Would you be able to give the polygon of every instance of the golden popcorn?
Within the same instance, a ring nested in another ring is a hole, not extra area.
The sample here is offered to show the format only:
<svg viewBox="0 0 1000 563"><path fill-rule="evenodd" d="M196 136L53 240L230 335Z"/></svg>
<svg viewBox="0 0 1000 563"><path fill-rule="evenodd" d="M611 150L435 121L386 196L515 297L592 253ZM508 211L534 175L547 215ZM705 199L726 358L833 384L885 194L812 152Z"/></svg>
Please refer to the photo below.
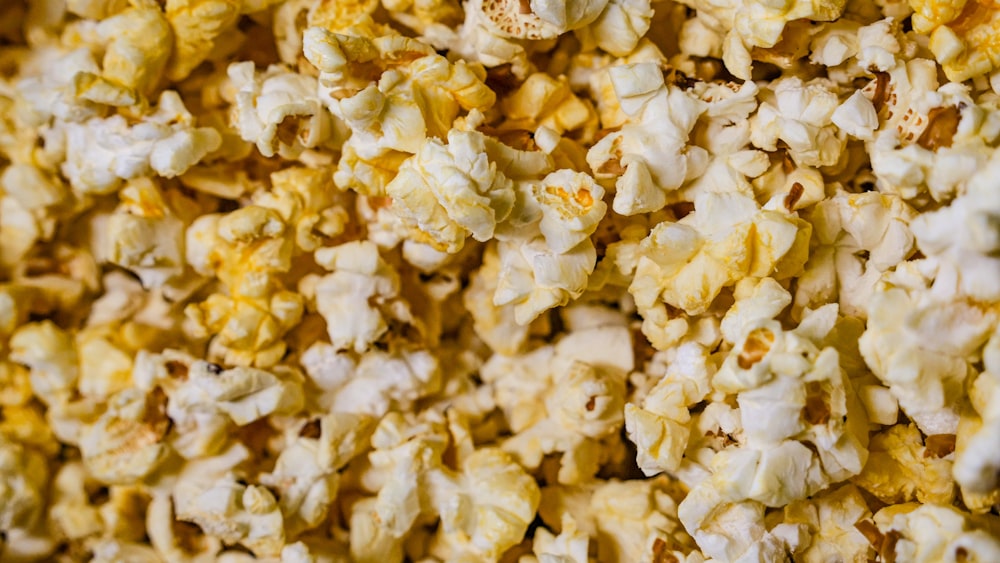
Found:
<svg viewBox="0 0 1000 563"><path fill-rule="evenodd" d="M165 0L7 0L0 9L0 561L428 562L1000 561L1000 49L1000 7L992 0Z"/></svg>

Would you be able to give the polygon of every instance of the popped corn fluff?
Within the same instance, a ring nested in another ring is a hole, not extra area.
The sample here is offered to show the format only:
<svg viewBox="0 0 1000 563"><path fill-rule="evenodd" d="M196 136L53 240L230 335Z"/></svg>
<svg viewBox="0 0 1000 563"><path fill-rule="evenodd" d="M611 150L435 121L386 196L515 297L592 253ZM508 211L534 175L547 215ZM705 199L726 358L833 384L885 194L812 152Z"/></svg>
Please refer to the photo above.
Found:
<svg viewBox="0 0 1000 563"><path fill-rule="evenodd" d="M987 0L0 0L0 562L459 563L1000 562L1000 2Z"/></svg>

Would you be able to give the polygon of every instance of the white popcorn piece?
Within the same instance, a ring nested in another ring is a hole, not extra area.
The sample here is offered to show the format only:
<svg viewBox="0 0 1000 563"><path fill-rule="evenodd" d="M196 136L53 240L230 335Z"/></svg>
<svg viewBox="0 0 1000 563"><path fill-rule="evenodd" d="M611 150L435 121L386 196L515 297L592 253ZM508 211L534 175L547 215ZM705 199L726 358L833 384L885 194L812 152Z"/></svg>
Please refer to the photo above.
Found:
<svg viewBox="0 0 1000 563"><path fill-rule="evenodd" d="M441 518L439 534L456 554L464 553L466 557L484 560L496 560L508 549L520 541L534 517L540 498L540 491L533 478L509 455L497 448L479 448L462 461L460 471L456 474L443 468L429 475L430 503Z"/></svg>
<svg viewBox="0 0 1000 563"><path fill-rule="evenodd" d="M760 549L783 549L782 542L760 529L763 506L782 506L812 495L826 487L860 473L867 459L868 421L833 348L822 348L814 342L823 339L837 319L836 305L830 305L807 316L795 331L784 332L776 321L759 321L735 346L712 379L713 389L736 394L741 429L735 445L725 447L707 459L709 474L700 480L679 506L679 516L704 553L714 557L737 557L750 547L747 541L764 541ZM739 517L740 528L728 530L720 528L720 522Z"/></svg>
<svg viewBox="0 0 1000 563"><path fill-rule="evenodd" d="M418 151L425 137L445 137L462 111L487 108L495 102L495 94L484 84L485 72L482 67L459 61L453 64L425 44L399 35L389 34L372 37L361 25L357 30L345 30L345 34L333 33L321 28L309 28L304 35L305 56L320 70L318 95L324 100L333 114L343 120L353 133L345 144L335 180L343 188L352 188L364 194L382 195L385 187L407 156ZM357 71L367 67L380 69L375 75Z"/></svg>
<svg viewBox="0 0 1000 563"><path fill-rule="evenodd" d="M508 0L500 1L480 0L472 3L469 8L493 35L506 38L536 40L553 38L561 34L584 26L596 20L609 4L608 0L574 0L567 2L554 2L542 0L536 0L525 6Z"/></svg>
<svg viewBox="0 0 1000 563"><path fill-rule="evenodd" d="M946 201L963 192L967 181L986 165L993 153L988 148L1000 134L1000 121L996 118L995 102L978 103L970 97L968 89L960 84L950 83L939 87L934 62L924 59L915 59L894 67L885 75L879 76L865 90L878 102L885 105L886 118L869 149L873 170L878 177L880 190L898 193L908 200L926 201L928 195L936 201Z"/></svg>
<svg viewBox="0 0 1000 563"><path fill-rule="evenodd" d="M1000 467L1000 462L995 449L987 446L1000 423L1000 378L996 377L1000 370L1000 333L994 332L983 352L984 371L977 376L970 386L969 395L973 413L964 414L958 428L953 474L955 480L960 487L964 504L974 512L984 512L997 502L998 494L996 467Z"/></svg>
<svg viewBox="0 0 1000 563"><path fill-rule="evenodd" d="M838 300L844 314L863 317L882 274L904 260L913 252L914 236L909 225L916 217L915 211L897 196L873 192L857 194L839 194L817 204L810 218L816 243L796 291L796 307L813 307L834 299Z"/></svg>
<svg viewBox="0 0 1000 563"><path fill-rule="evenodd" d="M667 202L667 194L701 173L707 163L707 152L699 146L688 146L688 137L704 107L703 103L680 88L665 84L659 66L651 63L639 63L632 65L613 66L609 70L610 79L622 109L631 119L619 131L605 136L588 151L587 160L598 179L616 177L616 193L613 205L615 212L626 215L660 210Z"/></svg>
<svg viewBox="0 0 1000 563"><path fill-rule="evenodd" d="M317 84L315 79L272 66L258 76L251 61L229 65L228 74L236 93L233 114L233 123L244 140L254 142L262 155L269 157L277 154L290 160L298 157L303 150L318 147L330 140L334 130L333 121L317 94Z"/></svg>
<svg viewBox="0 0 1000 563"><path fill-rule="evenodd" d="M896 539L890 553L897 558L918 562L925 562L966 558L973 560L989 561L1000 557L1000 542L990 528L975 524L968 515L952 507L933 504L926 504L893 514L889 506L875 515L875 521L881 533L886 536L892 535ZM996 521L990 521L987 525L996 526Z"/></svg>
<svg viewBox="0 0 1000 563"><path fill-rule="evenodd" d="M573 517L568 513L563 513L560 533L556 536L542 526L538 529L532 543L532 550L541 563L581 563L588 560L588 546L589 540L588 536L579 530Z"/></svg>
<svg viewBox="0 0 1000 563"><path fill-rule="evenodd" d="M231 418L235 424L242 426L271 414L293 414L302 408L304 399L300 378L297 373L286 370L272 372L246 367L235 367L226 371L216 364L197 360L188 369L187 378L171 396L171 404L176 400L179 408L201 406L200 410L217 409Z"/></svg>
<svg viewBox="0 0 1000 563"><path fill-rule="evenodd" d="M496 291L493 298L494 305L501 306L512 304L514 308L515 321L522 325L528 324L546 310L563 305L580 296L586 288L588 276L593 272L596 261L596 252L592 242L587 239L565 252L555 252L540 235L530 239L500 240L497 245L500 267Z"/></svg>
<svg viewBox="0 0 1000 563"><path fill-rule="evenodd" d="M840 558L846 561L864 559L870 556L871 546L868 539L861 531L871 514L863 497L855 486L846 485L822 494L813 499L793 502L784 508L784 522L776 527L792 527L805 528L805 541L789 542L795 557L805 561L823 560L829 558Z"/></svg>
<svg viewBox="0 0 1000 563"><path fill-rule="evenodd" d="M874 138L873 132L879 125L877 116L874 106L868 98L859 90L853 94L835 110L831 116L831 121L842 130L854 137L864 140L870 140Z"/></svg>
<svg viewBox="0 0 1000 563"><path fill-rule="evenodd" d="M108 220L108 241L111 246L107 253L110 261L135 272L140 278L144 286L153 288L161 286L171 279L181 274L184 269L184 223L172 209L168 199L149 178L141 178L128 182L120 193L121 203ZM188 201L174 197L176 203L182 205Z"/></svg>
<svg viewBox="0 0 1000 563"><path fill-rule="evenodd" d="M495 352L507 355L515 355L527 341L530 325L517 323L514 308L511 304L500 306L493 305L493 298L498 286L501 269L500 260L496 245L489 245L484 251L481 267L472 274L469 285L463 295L463 303L473 319L473 328L478 336Z"/></svg>
<svg viewBox="0 0 1000 563"><path fill-rule="evenodd" d="M317 262L332 272L320 279L315 288L317 310L327 322L327 330L331 343L338 349L352 349L360 353L365 351L388 330L388 318L379 305L386 306L399 292L399 277L395 270L382 259L376 246L371 241L347 243L336 247L319 249L316 253Z"/></svg>
<svg viewBox="0 0 1000 563"><path fill-rule="evenodd" d="M791 77L773 82L774 102L763 101L751 124L751 138L755 146L770 151L776 150L779 139L788 146L788 153L798 166L828 166L836 163L845 147L846 140L843 135L838 135L832 118L839 105L838 99L830 84L818 79L805 83L799 77Z"/></svg>
<svg viewBox="0 0 1000 563"><path fill-rule="evenodd" d="M285 448L279 456L272 472L261 475L260 482L278 493L278 503L281 508L284 519L286 532L293 537L302 531L318 526L326 516L328 507L336 496L339 482L338 468L321 462L319 452L318 441L310 437L300 437Z"/></svg>
<svg viewBox="0 0 1000 563"><path fill-rule="evenodd" d="M689 0L684 3L696 9L698 18L704 20L702 27L711 29L718 34L725 34L723 45L723 59L728 70L740 79L747 80L751 79L751 48L756 58L762 55L756 48L773 48L782 40L787 40L785 31L794 26L787 25L797 20L832 21L840 17L847 3L839 0L796 0L791 2L773 3L750 0L711 2L700 0Z"/></svg>
<svg viewBox="0 0 1000 563"><path fill-rule="evenodd" d="M970 373L970 360L986 342L997 321L995 313L961 301L937 302L910 295L903 288L888 288L874 293L868 309L868 328L859 341L860 351L871 370L892 392L904 413L926 434L954 435L959 421L960 402L965 395L965 386Z"/></svg>
<svg viewBox="0 0 1000 563"><path fill-rule="evenodd" d="M122 181L154 173L168 178L177 177L221 145L222 139L218 132L210 127L196 127L194 118L185 107L178 93L167 89L160 96L155 111L139 123L132 125L120 114L105 118L95 117L79 123L63 122L62 127L66 140L66 161L62 165L62 171L75 191L86 194L103 194L117 190Z"/></svg>
<svg viewBox="0 0 1000 563"><path fill-rule="evenodd" d="M677 519L677 506L670 494L669 485L657 479L622 481L610 480L599 484L588 500L587 512L580 516L582 528L598 541L597 550L598 560L623 563L627 561L643 560L644 553L656 552L658 543L668 544L659 549L674 547L684 552L691 552L693 547L691 540L683 530Z"/></svg>
<svg viewBox="0 0 1000 563"><path fill-rule="evenodd" d="M925 213L913 219L912 228L917 238L917 246L923 254L939 262L936 284L949 284L955 293L986 302L1000 300L1000 258L995 257L1000 244L1000 235L996 233L995 223L1000 215L1000 205L991 186L1000 170L1000 160L995 156L968 181L966 192L957 198L948 206L935 211Z"/></svg>
<svg viewBox="0 0 1000 563"><path fill-rule="evenodd" d="M69 334L50 321L38 323L24 324L10 337L9 348L10 360L29 366L31 386L34 393L49 404L58 403L67 399L75 387L79 374L77 351Z"/></svg>
<svg viewBox="0 0 1000 563"><path fill-rule="evenodd" d="M264 487L240 484L230 474L212 481L203 479L200 483L182 481L175 488L174 498L178 519L195 523L207 533L217 537L226 543L240 543L259 557L278 556L284 544L285 536L281 511L272 494Z"/></svg>
<svg viewBox="0 0 1000 563"><path fill-rule="evenodd" d="M638 451L636 461L640 469L647 475L652 475L665 471L675 471L679 467L691 433L691 417L689 409L708 395L714 368L709 362L708 350L694 342L686 342L668 351L668 367L666 373L644 397L640 406L632 403L625 404L625 423L629 438L635 443Z"/></svg>
<svg viewBox="0 0 1000 563"><path fill-rule="evenodd" d="M586 240L596 229L606 210L606 205L602 200L605 191L588 175L563 169L549 174L537 185L533 187L533 196L537 201L542 213L539 228L547 244L554 252L561 253L566 252Z"/></svg>
<svg viewBox="0 0 1000 563"><path fill-rule="evenodd" d="M415 402L438 391L442 384L442 371L437 359L426 350L412 349L389 353L373 350L363 356L348 381L336 391L330 408L335 412L383 416L392 409L411 409Z"/></svg>
<svg viewBox="0 0 1000 563"><path fill-rule="evenodd" d="M596 450L597 441L620 429L623 421L624 387L625 374L633 367L630 332L623 326L602 326L570 333L554 346L540 348L528 354L511 358L495 355L482 367L481 377L494 386L496 403L504 412L515 435L503 443L502 448L515 454L526 467L537 468L545 454L562 453L558 477L561 483L572 484L581 482L596 472L599 461ZM600 342L615 347L604 350L595 347Z"/></svg>
<svg viewBox="0 0 1000 563"><path fill-rule="evenodd" d="M577 30L577 34L585 44L590 43L596 44L601 49L615 56L625 56L632 52L640 41L650 28L654 11L649 0L609 0L606 6L597 19L587 27Z"/></svg>

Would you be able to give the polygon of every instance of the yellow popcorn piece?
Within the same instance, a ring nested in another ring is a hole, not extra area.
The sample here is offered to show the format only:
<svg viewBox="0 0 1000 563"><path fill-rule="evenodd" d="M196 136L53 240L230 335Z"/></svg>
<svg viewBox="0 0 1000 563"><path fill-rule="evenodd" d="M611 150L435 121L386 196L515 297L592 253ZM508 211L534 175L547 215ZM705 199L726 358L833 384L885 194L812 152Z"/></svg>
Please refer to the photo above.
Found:
<svg viewBox="0 0 1000 563"><path fill-rule="evenodd" d="M207 59L218 37L232 30L236 23L243 3L237 0L171 0L165 4L165 16L170 24L174 38L174 49L165 71L167 78L173 81L183 80L200 64Z"/></svg>
<svg viewBox="0 0 1000 563"><path fill-rule="evenodd" d="M696 198L694 212L675 223L665 222L656 226L640 246L636 274L629 291L633 295L640 310L652 310L662 301L689 314L699 314L705 311L721 290L747 276L772 276L779 280L800 272L807 254L808 239L811 229L804 220L778 211L759 210L751 197L735 194L717 194L705 193Z"/></svg>
<svg viewBox="0 0 1000 563"><path fill-rule="evenodd" d="M861 473L852 479L853 483L879 498L883 503L894 504L916 501L923 503L946 504L951 503L956 493L951 474L955 438L951 435L932 435L922 439L919 431L912 425L896 425L874 436L869 446L870 451L869 462Z"/></svg>
<svg viewBox="0 0 1000 563"><path fill-rule="evenodd" d="M1000 16L991 2L978 0L961 1L909 0L914 11L913 24L915 31L930 34L930 48L951 82L960 82L991 72L1000 66L1000 54L997 31Z"/></svg>
<svg viewBox="0 0 1000 563"><path fill-rule="evenodd" d="M142 390L128 388L109 399L109 409L92 424L84 427L80 437L80 447L84 463L90 473L103 482L111 484L127 484L134 483L149 474L166 459L169 451L164 439L171 425L165 411L166 396L161 393L154 393L148 396Z"/></svg>
<svg viewBox="0 0 1000 563"><path fill-rule="evenodd" d="M428 139L416 155L401 165L398 174L386 187L386 195L393 200L392 208L414 231L413 240L427 243L437 250L454 254L461 249L468 235L482 242L492 238L497 224L507 218L513 209L515 196L511 181L498 171L496 164L488 160L483 136L478 133L453 130L448 133L446 145L433 138Z"/></svg>
<svg viewBox="0 0 1000 563"><path fill-rule="evenodd" d="M151 94L158 85L171 53L173 45L173 34L164 13L157 7L139 4L100 22L95 32L106 44L100 75L82 72L74 78L78 95L96 102L127 106L137 104L143 98Z"/></svg>

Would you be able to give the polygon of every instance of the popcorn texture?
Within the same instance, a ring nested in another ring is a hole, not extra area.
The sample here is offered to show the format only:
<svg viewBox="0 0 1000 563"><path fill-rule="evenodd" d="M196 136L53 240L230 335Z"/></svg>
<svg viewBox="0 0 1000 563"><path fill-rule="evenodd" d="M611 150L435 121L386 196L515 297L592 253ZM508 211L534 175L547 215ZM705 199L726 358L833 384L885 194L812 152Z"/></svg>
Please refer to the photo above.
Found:
<svg viewBox="0 0 1000 563"><path fill-rule="evenodd" d="M709 561L1000 561L1000 9L987 0L8 0L0 7L0 562L279 562L705 563Z"/></svg>

